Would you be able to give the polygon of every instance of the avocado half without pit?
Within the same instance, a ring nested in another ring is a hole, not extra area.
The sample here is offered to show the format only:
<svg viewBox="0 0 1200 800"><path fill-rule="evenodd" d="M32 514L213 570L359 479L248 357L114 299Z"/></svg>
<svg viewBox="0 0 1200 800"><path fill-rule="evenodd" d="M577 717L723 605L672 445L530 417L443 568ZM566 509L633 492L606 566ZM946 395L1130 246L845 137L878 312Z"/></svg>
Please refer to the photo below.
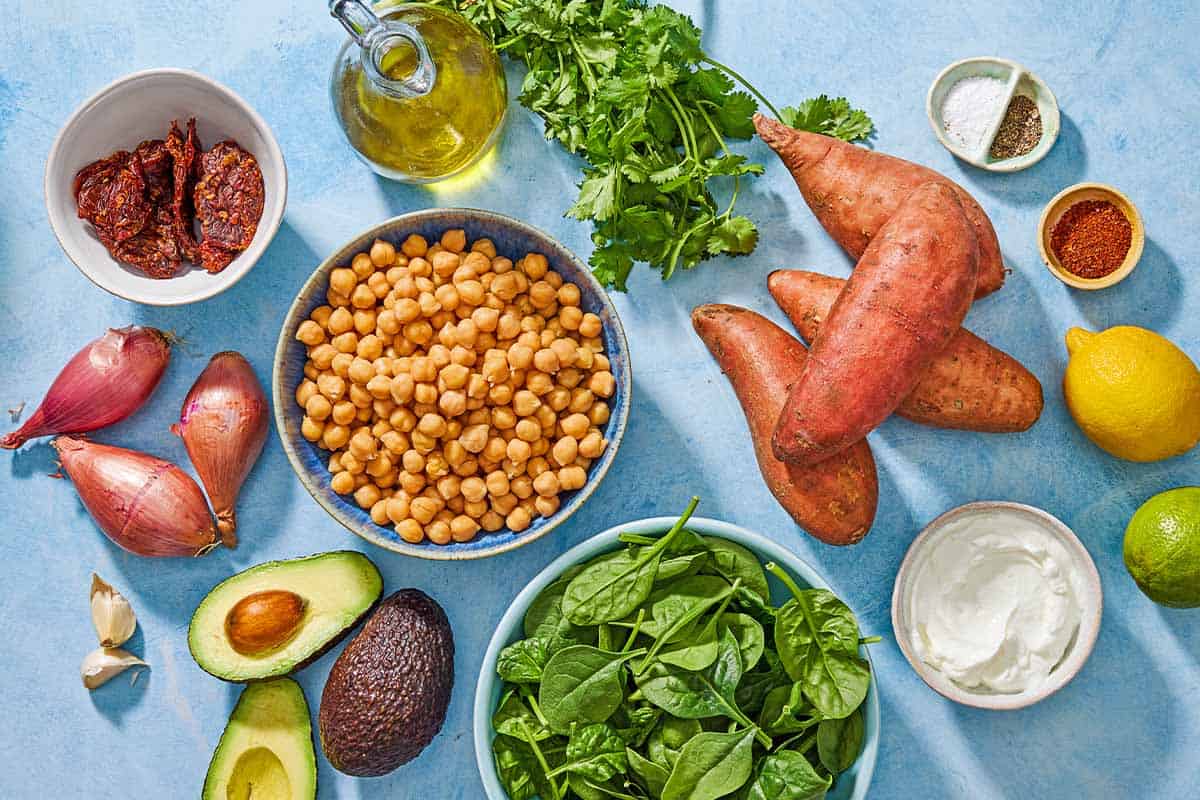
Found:
<svg viewBox="0 0 1200 800"><path fill-rule="evenodd" d="M330 672L322 694L318 717L321 746L332 767L353 776L381 776L414 759L434 738L443 725L452 692L454 675L454 644L451 629L442 607L418 589L403 589L387 597L340 654Z"/></svg>
<svg viewBox="0 0 1200 800"><path fill-rule="evenodd" d="M232 713L211 760L202 791L202 800L313 800L316 796L316 764L308 706L300 686L290 678L278 678L247 686Z"/></svg>
<svg viewBox="0 0 1200 800"><path fill-rule="evenodd" d="M286 675L313 661L346 636L377 603L382 593L382 577L368 557L354 551L338 551L290 560L269 562L243 571L218 584L199 605L192 618L188 635L189 650L199 666L210 674L227 681L244 682Z"/></svg>

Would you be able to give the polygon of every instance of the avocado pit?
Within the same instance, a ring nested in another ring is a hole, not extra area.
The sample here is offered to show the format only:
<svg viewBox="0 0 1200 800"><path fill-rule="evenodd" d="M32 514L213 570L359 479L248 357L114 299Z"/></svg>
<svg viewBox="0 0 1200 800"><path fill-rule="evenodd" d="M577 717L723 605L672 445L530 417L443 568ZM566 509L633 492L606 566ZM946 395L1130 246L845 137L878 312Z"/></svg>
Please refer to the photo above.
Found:
<svg viewBox="0 0 1200 800"><path fill-rule="evenodd" d="M238 601L230 610L225 620L225 632L230 644L237 653L250 656L259 655L276 649L291 639L301 627L307 603L299 594L285 590L265 590L250 594Z"/></svg>

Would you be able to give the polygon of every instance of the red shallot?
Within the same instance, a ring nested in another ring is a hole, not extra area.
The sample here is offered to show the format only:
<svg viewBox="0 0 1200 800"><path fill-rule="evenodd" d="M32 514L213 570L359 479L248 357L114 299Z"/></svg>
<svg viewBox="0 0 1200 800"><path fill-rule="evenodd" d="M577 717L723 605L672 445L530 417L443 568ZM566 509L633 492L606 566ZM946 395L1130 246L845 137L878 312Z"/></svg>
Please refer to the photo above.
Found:
<svg viewBox="0 0 1200 800"><path fill-rule="evenodd" d="M90 432L123 420L143 405L162 378L170 357L170 343L163 332L151 327L131 326L121 329L111 329L78 352L59 373L39 407L18 430L0 438L0 448L17 449L30 439L47 435Z"/></svg>
<svg viewBox="0 0 1200 800"><path fill-rule="evenodd" d="M219 544L204 495L194 480L174 464L147 454L73 437L56 437L52 442L85 507L108 538L127 551L144 556L196 556L205 554Z"/></svg>
<svg viewBox="0 0 1200 800"><path fill-rule="evenodd" d="M235 506L240 489L263 449L268 433L268 413L266 397L249 363L239 352L227 351L215 355L190 390L183 403L179 422L170 429L183 440L192 463L204 486L217 518L217 526L226 547L237 547Z"/></svg>

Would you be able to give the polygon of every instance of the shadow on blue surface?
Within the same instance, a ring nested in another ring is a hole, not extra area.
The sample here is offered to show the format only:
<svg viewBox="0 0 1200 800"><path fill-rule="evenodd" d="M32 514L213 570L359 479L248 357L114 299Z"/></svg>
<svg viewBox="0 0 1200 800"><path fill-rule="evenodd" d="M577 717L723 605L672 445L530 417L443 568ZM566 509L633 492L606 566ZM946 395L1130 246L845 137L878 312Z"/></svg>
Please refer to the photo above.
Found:
<svg viewBox="0 0 1200 800"><path fill-rule="evenodd" d="M1115 325L1135 325L1157 330L1164 330L1175 322L1181 310L1184 297L1183 276L1177 264L1153 239L1147 237L1142 256L1136 269L1121 283L1100 291L1082 291L1072 292L1074 303L1096 330L1102 330Z"/></svg>
<svg viewBox="0 0 1200 800"><path fill-rule="evenodd" d="M1087 173L1088 156L1082 133L1068 114L1060 113L1061 124L1059 137L1054 146L1042 161L1022 171L1015 173L990 172L973 167L958 159L953 160L958 173L957 180L973 191L979 189L996 199L1000 199L1017 206L1040 208L1065 187L1081 181Z"/></svg>

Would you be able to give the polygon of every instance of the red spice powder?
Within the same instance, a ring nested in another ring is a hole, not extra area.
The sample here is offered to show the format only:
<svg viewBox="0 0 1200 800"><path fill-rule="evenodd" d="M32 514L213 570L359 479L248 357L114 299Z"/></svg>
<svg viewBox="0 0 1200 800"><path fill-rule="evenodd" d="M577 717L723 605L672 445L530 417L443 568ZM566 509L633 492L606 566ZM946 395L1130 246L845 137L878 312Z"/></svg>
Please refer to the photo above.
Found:
<svg viewBox="0 0 1200 800"><path fill-rule="evenodd" d="M1091 279L1104 277L1119 268L1130 248L1132 240L1132 225L1119 207L1107 200L1085 200L1072 205L1062 216L1052 230L1050 245L1053 252L1064 269L1079 277Z"/></svg>

